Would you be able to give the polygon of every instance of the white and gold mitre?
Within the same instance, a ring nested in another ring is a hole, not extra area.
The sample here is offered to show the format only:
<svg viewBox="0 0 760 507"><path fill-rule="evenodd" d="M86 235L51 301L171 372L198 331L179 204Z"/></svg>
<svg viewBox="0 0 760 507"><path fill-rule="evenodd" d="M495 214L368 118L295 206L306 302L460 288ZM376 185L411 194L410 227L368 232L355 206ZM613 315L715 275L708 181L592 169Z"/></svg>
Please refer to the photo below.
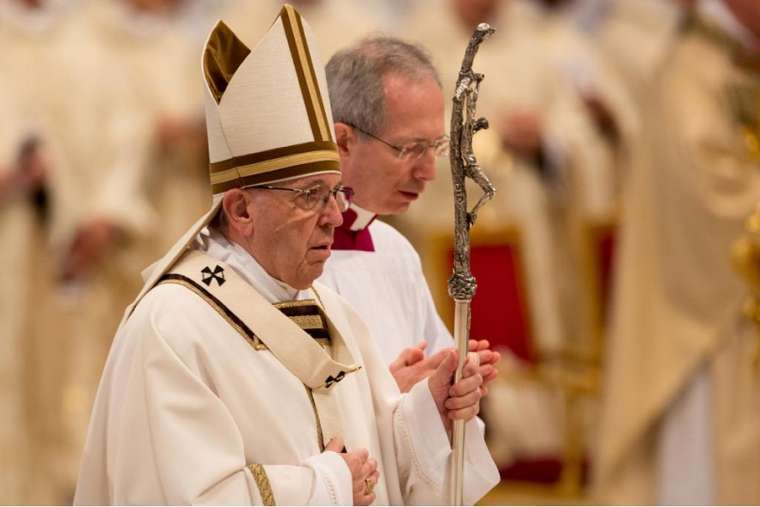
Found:
<svg viewBox="0 0 760 507"><path fill-rule="evenodd" d="M339 157L334 139L333 126L325 75L309 27L293 7L285 5L267 33L253 50L242 43L226 24L219 21L208 37L203 53L202 64L205 87L206 114L210 161L210 179L214 196L209 211L184 233L164 257L144 272L145 286L124 315L129 315L136 304L191 246L199 232L208 225L221 208L223 193L229 189L272 183L324 173L340 173Z"/></svg>
<svg viewBox="0 0 760 507"><path fill-rule="evenodd" d="M334 140L333 125L325 76L309 27L292 6L285 4L268 32L252 51L220 20L209 36L204 48L202 66L206 86L205 103L210 161L210 177L213 193L220 194L226 190L317 174L340 172L339 158Z"/></svg>

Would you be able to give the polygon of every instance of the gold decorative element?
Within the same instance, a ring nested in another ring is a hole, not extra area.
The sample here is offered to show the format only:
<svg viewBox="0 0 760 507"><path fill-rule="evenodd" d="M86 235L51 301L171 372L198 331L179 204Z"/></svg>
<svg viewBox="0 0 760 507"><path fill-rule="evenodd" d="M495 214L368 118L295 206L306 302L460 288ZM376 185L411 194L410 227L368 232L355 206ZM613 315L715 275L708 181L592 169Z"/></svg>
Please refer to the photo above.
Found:
<svg viewBox="0 0 760 507"><path fill-rule="evenodd" d="M266 472L263 466L259 464L250 464L248 467L252 474L259 490L262 500L264 506L274 506L276 504L271 485Z"/></svg>
<svg viewBox="0 0 760 507"><path fill-rule="evenodd" d="M747 80L744 82L731 84L728 89L728 94L732 115L741 132L743 144L751 160L756 163L760 163L760 83Z"/></svg>
<svg viewBox="0 0 760 507"><path fill-rule="evenodd" d="M330 333L327 324L327 320L322 309L313 298L307 300L285 301L273 305L304 331L317 341L322 340L321 345L325 342L329 344Z"/></svg>
<svg viewBox="0 0 760 507"><path fill-rule="evenodd" d="M300 15L292 6L285 4L282 9L280 15L299 82L315 140L332 141L332 133L327 121L325 110L313 65L309 48L304 31Z"/></svg>
<svg viewBox="0 0 760 507"><path fill-rule="evenodd" d="M272 172L278 170L318 162L330 161L338 163L340 158L335 150L322 150L290 155L285 156L238 167L211 174L211 183L215 185L238 179Z"/></svg>
<svg viewBox="0 0 760 507"><path fill-rule="evenodd" d="M301 154L327 150L328 151L337 152L337 145L331 141L321 142L312 141L280 147L247 154L234 157L209 164L211 174L217 173L237 167L242 167L264 161L271 160L290 155ZM331 155L329 160L334 160Z"/></svg>
<svg viewBox="0 0 760 507"><path fill-rule="evenodd" d="M274 304L275 307L281 310L286 309L306 306L315 305L317 301L314 299L306 299L302 300L297 300L285 301L279 302Z"/></svg>
<svg viewBox="0 0 760 507"><path fill-rule="evenodd" d="M305 388L311 404L315 418L317 435L320 452L324 452L325 448L323 431L319 415L317 409L312 390L304 384Z"/></svg>
<svg viewBox="0 0 760 507"><path fill-rule="evenodd" d="M758 333L758 339L753 359L754 366L760 373L760 202L751 216L745 222L745 235L735 242L733 246L732 257L734 267L748 285L749 291L749 296L745 302L743 309L744 315L756 324Z"/></svg>
<svg viewBox="0 0 760 507"><path fill-rule="evenodd" d="M364 495L371 495L373 492L375 485L369 478L365 478L364 481Z"/></svg>
<svg viewBox="0 0 760 507"><path fill-rule="evenodd" d="M320 329L324 328L324 323L322 318L318 315L297 315L291 317L291 320L301 327L303 329Z"/></svg>
<svg viewBox="0 0 760 507"><path fill-rule="evenodd" d="M285 166L281 168L273 167L268 171L258 173L247 176L240 176L225 182L217 183L212 183L212 191L215 196L233 188L243 188L289 179L294 179L299 177L330 173L340 173L340 165L338 160L330 160L318 159L315 161L292 166Z"/></svg>
<svg viewBox="0 0 760 507"><path fill-rule="evenodd" d="M743 134L745 147L751 159L756 163L760 163L760 127L753 130L743 126Z"/></svg>
<svg viewBox="0 0 760 507"><path fill-rule="evenodd" d="M204 72L208 86L218 104L232 77L244 60L251 52L249 48L243 44L224 22L219 21L211 34L203 57L204 65Z"/></svg>

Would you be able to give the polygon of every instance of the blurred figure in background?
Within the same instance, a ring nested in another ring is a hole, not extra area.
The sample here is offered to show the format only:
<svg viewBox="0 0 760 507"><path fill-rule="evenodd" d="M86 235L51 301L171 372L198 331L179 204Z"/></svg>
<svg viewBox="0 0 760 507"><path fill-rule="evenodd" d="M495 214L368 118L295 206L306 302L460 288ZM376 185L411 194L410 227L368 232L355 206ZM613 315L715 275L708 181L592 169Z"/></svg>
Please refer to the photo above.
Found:
<svg viewBox="0 0 760 507"><path fill-rule="evenodd" d="M24 406L24 392L20 387L24 385L24 334L28 284L25 276L28 271L27 254L31 251L30 240L33 224L33 214L28 197L40 178L33 174L20 171L16 159L21 143L14 129L18 120L4 82L0 82L0 184L0 244L4 245L0 253L0 263L8 269L0 284L0 342L2 346L0 357L0 403L3 415L0 421L0 503L7 504L20 503L23 498L29 445Z"/></svg>
<svg viewBox="0 0 760 507"><path fill-rule="evenodd" d="M121 80L108 81L116 64L95 40L78 3L11 0L0 7L4 70L2 81L18 110L13 129L20 141L14 158L21 169L44 173L45 192L36 200L42 220L33 225L23 255L27 265L20 263L12 272L25 282L17 293L18 317L26 323L19 331L24 345L24 398L30 445L24 495L15 501L30 503L62 503L69 500L75 479L82 434L99 370L107 349L109 336L118 319L109 318L112 299L130 288L122 264L130 252L125 248L148 227L152 216L141 186L141 167L133 160L134 132L126 110L126 91Z"/></svg>
<svg viewBox="0 0 760 507"><path fill-rule="evenodd" d="M349 0L290 0L286 2L275 0L233 0L225 11L221 18L229 21L230 26L244 42L253 42L269 28L270 22L284 3L291 4L300 11L309 22L315 38L320 41L321 59L326 62L337 50L379 28L378 21L369 17L362 9L361 3Z"/></svg>
<svg viewBox="0 0 760 507"><path fill-rule="evenodd" d="M4 389L16 390L21 401L23 418L15 429L18 443L29 442L24 454L3 454L14 461L16 485L8 490L10 503L39 503L65 501L68 435L64 421L65 408L63 398L71 338L55 294L55 282L66 239L71 233L76 209L69 206L67 198L79 171L84 169L71 163L61 135L76 128L74 117L69 115L69 100L82 100L74 50L76 38L70 6L63 2L51 2L12 0L0 4L0 43L4 46L2 88L16 113L2 120L9 125L3 139L8 151L4 161L10 164L4 192L0 235L13 238L4 250L14 261L3 281L3 290L12 302L3 305L3 324L7 332L8 352L16 366L18 383L4 384ZM7 406L8 415L18 413L18 406ZM33 480L38 473L48 478L43 483ZM87 202L75 184L79 191L79 205Z"/></svg>
<svg viewBox="0 0 760 507"><path fill-rule="evenodd" d="M76 316L73 333L78 345L72 349L72 376L68 388L72 415L70 422L79 447L82 443L99 375L106 358L111 336L121 317L123 309L142 286L141 271L155 261L207 205L210 199L205 173L206 150L201 118L201 95L197 77L195 57L189 38L181 31L182 0L108 0L88 3L80 14L82 30L91 45L103 53L95 82L100 89L119 88L118 101L103 106L108 121L119 124L121 144L112 162L114 193L123 193L124 213L105 223L95 220L92 235L87 228L76 237L69 258L75 268L69 275L69 283L79 290L73 297L88 308L88 312ZM80 249L96 251L105 261L97 262L80 254ZM132 220L142 215L141 224Z"/></svg>
<svg viewBox="0 0 760 507"><path fill-rule="evenodd" d="M573 0L535 0L541 15L530 35L535 56L546 65L561 88L574 96L563 99L566 105L559 105L554 122L546 125L543 135L556 152L557 189L549 194L554 210L552 218L553 246L558 255L559 262L562 320L569 346L579 352L589 348L599 325L593 306L598 304L588 292L587 285L590 274L586 268L587 263L597 264L593 232L603 228L615 229L620 191L624 174L630 164L631 148L638 131L637 111L622 79L594 46L592 41L576 24L573 16L580 2Z"/></svg>
<svg viewBox="0 0 760 507"><path fill-rule="evenodd" d="M623 77L631 95L640 100L639 95L644 92L654 77L688 16L689 11L695 0L609 0L599 23L591 29L600 50L608 60Z"/></svg>
<svg viewBox="0 0 760 507"><path fill-rule="evenodd" d="M602 503L649 504L751 504L760 502L760 424L760 377L753 371L751 350L756 344L755 332L741 316L746 289L730 265L731 246L742 234L743 223L760 200L760 9L754 0L697 1L697 9L675 39L645 97L641 146L636 151L635 169L627 183L615 307L606 361L605 393L596 466L596 482Z"/></svg>
<svg viewBox="0 0 760 507"><path fill-rule="evenodd" d="M183 16L189 0L111 0L91 4L89 14L92 19L95 43L103 48L115 65L113 79L124 81L129 103L125 106L136 133L132 148L144 167L145 179L144 186L156 216L154 230L162 232L147 240L147 262L153 262L190 225L197 214L207 208L209 199L206 177L207 151L202 119L201 88L198 84L195 46L184 32Z"/></svg>

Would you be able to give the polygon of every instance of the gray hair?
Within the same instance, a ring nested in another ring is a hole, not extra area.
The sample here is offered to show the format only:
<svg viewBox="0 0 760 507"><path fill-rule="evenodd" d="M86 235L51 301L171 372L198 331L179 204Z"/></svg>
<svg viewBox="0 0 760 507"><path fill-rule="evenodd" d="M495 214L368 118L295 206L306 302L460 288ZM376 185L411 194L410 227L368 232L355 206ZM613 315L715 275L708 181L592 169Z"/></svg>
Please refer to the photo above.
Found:
<svg viewBox="0 0 760 507"><path fill-rule="evenodd" d="M410 43L398 38L385 36L371 36L360 41L352 46L337 52L327 63L326 74L334 121L349 124L371 133L379 133L386 126L383 78L387 75L396 75L413 80L431 77L441 86L440 78L427 51L419 45Z"/></svg>

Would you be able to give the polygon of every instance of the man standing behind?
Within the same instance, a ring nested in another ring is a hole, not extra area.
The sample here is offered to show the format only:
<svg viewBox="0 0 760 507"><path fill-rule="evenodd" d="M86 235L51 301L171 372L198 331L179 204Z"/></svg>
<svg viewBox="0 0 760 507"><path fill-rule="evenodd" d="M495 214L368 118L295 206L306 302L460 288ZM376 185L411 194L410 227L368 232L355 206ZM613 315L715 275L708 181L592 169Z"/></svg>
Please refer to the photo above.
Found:
<svg viewBox="0 0 760 507"><path fill-rule="evenodd" d="M427 53L419 47L395 38L371 37L337 53L330 60L326 68L344 183L355 191L349 210L343 216L343 225L336 228L333 255L320 280L347 298L367 324L373 337L379 340L384 358L402 391L406 391L434 370L443 357L443 348L452 346L452 339L437 313L421 267L419 256L408 241L392 227L374 219L379 215L403 214L436 176L436 158L448 155L448 140L444 127L444 100L440 79ZM488 342L471 342L471 349L480 352L481 373L486 383L495 377L499 354L488 350ZM424 360L425 348L433 354Z"/></svg>

